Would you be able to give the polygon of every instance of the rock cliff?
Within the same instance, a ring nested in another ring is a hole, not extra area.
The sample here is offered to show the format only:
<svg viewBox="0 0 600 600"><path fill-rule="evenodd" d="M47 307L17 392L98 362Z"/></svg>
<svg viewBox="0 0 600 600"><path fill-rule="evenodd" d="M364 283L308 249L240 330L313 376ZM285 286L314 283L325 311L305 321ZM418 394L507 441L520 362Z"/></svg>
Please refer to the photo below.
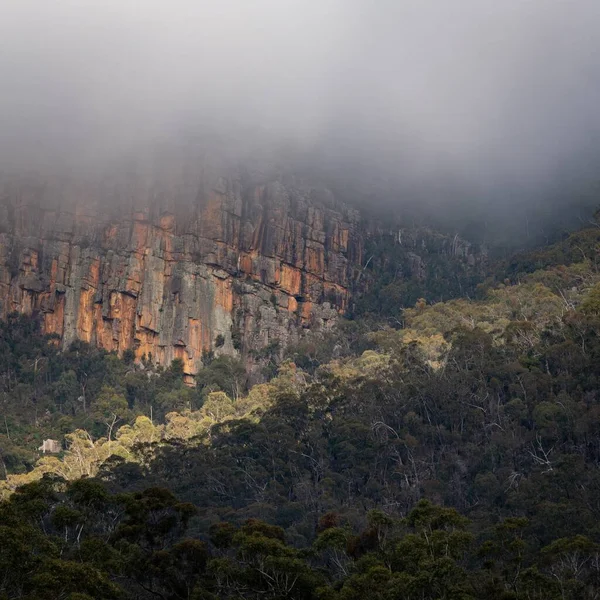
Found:
<svg viewBox="0 0 600 600"><path fill-rule="evenodd" d="M326 327L348 307L352 278L362 260L363 244L357 212L339 203L329 190L274 180L258 182L242 176L208 178L185 172L165 181L146 183L134 179L113 183L92 184L56 179L24 178L0 181L0 318L13 311L40 314L45 332L58 334L65 346L77 338L120 354L129 349L164 366L179 357L190 380L201 366L204 351L241 356L250 368L258 366L264 348L281 349L296 338L301 327Z"/></svg>

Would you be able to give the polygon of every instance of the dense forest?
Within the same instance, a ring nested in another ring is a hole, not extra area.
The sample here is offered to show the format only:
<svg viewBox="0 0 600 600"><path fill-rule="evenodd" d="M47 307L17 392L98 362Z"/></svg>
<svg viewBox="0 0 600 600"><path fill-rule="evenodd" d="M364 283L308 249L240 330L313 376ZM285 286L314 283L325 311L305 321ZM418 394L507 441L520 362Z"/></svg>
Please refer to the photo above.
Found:
<svg viewBox="0 0 600 600"><path fill-rule="evenodd" d="M162 370L149 359L136 365L131 352L120 358L78 342L62 353L54 339L41 335L37 319L13 315L0 325L0 385L3 416L0 437L0 598L58 598L215 599L219 598L356 600L363 599L592 599L600 597L600 299L600 228L592 225L550 246L490 265L486 278L461 270L450 274L437 264L421 283L384 272L379 287L359 301L356 312L332 331L310 333L288 353L272 378L248 389L243 366L233 358L207 356L194 388L185 386L180 362ZM42 456L37 449L45 438L60 440L61 452ZM393 299L410 296L410 308Z"/></svg>

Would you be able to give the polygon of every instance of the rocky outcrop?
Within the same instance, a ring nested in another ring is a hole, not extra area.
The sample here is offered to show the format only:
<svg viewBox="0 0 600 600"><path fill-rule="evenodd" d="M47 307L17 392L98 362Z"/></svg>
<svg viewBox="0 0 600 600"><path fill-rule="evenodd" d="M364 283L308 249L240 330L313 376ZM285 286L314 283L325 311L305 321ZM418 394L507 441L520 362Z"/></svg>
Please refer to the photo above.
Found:
<svg viewBox="0 0 600 600"><path fill-rule="evenodd" d="M348 308L353 273L362 260L362 245L357 212L339 203L328 190L275 181L253 181L243 177L197 177L184 172L181 176L159 184L142 184L138 180L115 184L84 184L61 180L3 181L0 192L0 317L14 311L40 314L45 332L58 334L66 346L76 338L120 354L131 348L138 359L147 358L166 366L175 358L183 359L185 373L191 378L201 366L204 351L242 356L251 369L265 348L285 347L303 327L326 327Z"/></svg>

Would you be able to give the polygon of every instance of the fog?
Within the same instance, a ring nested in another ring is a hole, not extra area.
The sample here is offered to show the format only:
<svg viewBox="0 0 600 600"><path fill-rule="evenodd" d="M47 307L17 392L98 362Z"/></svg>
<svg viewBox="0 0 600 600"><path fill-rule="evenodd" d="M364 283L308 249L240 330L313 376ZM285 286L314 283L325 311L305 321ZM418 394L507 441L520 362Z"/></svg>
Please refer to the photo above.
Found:
<svg viewBox="0 0 600 600"><path fill-rule="evenodd" d="M209 151L287 157L290 169L316 170L367 188L375 181L386 190L396 189L391 201L431 195L433 204L465 194L486 207L542 195L566 182L578 184L596 176L600 153L600 6L599 0L376 0L173 0L4 0L0 4L0 156L3 170L40 168L101 169L166 145L182 145L193 139Z"/></svg>

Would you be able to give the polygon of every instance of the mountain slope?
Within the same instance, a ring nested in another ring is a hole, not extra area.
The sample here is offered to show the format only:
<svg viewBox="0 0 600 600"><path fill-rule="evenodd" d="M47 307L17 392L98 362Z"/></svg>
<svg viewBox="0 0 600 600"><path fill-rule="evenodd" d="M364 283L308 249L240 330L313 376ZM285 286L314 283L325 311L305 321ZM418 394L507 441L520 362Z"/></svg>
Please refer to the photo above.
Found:
<svg viewBox="0 0 600 600"><path fill-rule="evenodd" d="M11 517L12 537L27 525L29 538L63 546L62 562L74 559L89 567L91 561L78 551L77 524L84 509L91 527L83 535L86 544L102 544L102 552L93 564L103 578L94 580L109 596L178 598L183 585L193 587L197 598L363 598L367 592L374 597L563 599L594 598L600 585L595 561L600 543L600 445L598 383L600 376L600 274L595 263L600 247L591 243L582 262L546 260L546 268L519 276L480 290L480 300L458 299L429 305L424 301L403 312L404 328L342 328L318 338L330 352L330 361L306 372L287 362L274 378L245 392L236 382L236 367L222 357L200 370L196 389L184 386L182 364L175 362L168 370L140 367L79 343L64 354L37 336L30 320L16 317L3 327L3 358L11 427L31 419L37 401L19 416L15 409L30 387L47 394L45 425L29 424L29 431L72 426L59 455L43 457L29 473L8 475L1 487L12 498L0 506ZM196 566L188 573L182 544L199 542ZM76 397L82 380L88 385L87 407ZM47 578L47 561L31 567ZM28 510L43 516L28 526ZM99 364L104 373L88 372L90 364ZM28 355L24 340L38 340ZM52 404L57 398L70 398L68 405ZM94 589L81 573L82 589ZM574 235L593 239L592 230ZM299 582L282 591L281 582Z"/></svg>

